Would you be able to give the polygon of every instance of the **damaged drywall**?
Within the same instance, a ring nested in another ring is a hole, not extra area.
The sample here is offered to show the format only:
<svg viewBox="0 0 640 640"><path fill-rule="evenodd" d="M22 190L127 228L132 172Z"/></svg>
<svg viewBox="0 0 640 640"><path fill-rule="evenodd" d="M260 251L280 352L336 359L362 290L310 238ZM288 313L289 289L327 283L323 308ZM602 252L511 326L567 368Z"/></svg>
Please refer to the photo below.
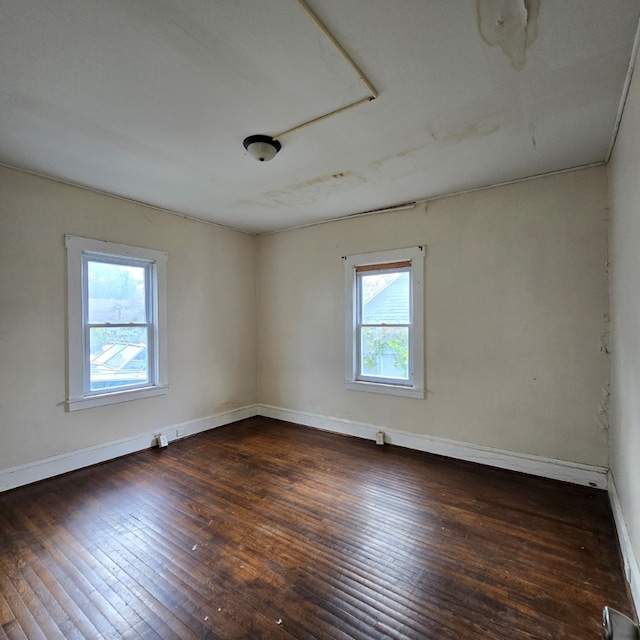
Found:
<svg viewBox="0 0 640 640"><path fill-rule="evenodd" d="M478 25L481 37L489 46L500 46L503 52L510 60L513 67L517 70L522 70L526 62L526 51L535 40L538 34L538 20L540 4L540 0L477 0Z"/></svg>

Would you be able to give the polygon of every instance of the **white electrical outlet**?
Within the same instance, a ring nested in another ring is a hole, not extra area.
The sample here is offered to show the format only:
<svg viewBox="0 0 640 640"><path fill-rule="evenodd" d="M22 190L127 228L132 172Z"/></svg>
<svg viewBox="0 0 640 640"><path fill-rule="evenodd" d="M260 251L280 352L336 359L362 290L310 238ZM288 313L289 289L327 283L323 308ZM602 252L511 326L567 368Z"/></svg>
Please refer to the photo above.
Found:
<svg viewBox="0 0 640 640"><path fill-rule="evenodd" d="M157 442L159 447L162 448L167 446L168 445L168 441L166 435L160 434L162 435L157 436Z"/></svg>
<svg viewBox="0 0 640 640"><path fill-rule="evenodd" d="M379 445L384 445L385 443L385 436L384 432L380 431L376 433L376 444Z"/></svg>

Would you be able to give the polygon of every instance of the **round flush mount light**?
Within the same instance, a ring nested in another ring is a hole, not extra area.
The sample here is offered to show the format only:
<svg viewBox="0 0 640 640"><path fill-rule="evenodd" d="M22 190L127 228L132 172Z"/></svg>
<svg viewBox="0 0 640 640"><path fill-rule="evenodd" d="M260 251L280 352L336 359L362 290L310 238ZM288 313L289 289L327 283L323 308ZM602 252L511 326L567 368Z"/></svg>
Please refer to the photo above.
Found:
<svg viewBox="0 0 640 640"><path fill-rule="evenodd" d="M261 162L270 161L281 150L281 143L269 136L257 134L248 137L244 139L243 144L244 147L253 158Z"/></svg>

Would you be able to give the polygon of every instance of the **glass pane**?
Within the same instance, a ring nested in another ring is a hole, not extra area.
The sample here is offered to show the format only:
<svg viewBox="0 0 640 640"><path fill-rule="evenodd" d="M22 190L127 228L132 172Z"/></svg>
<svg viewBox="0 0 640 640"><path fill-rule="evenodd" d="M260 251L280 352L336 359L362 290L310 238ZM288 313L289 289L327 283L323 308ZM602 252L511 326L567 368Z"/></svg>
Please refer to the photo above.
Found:
<svg viewBox="0 0 640 640"><path fill-rule="evenodd" d="M410 314L410 276L409 272L392 273L360 276L362 312L362 324L407 324L411 323Z"/></svg>
<svg viewBox="0 0 640 640"><path fill-rule="evenodd" d="M90 329L90 391L149 383L148 344L148 327L101 327Z"/></svg>
<svg viewBox="0 0 640 640"><path fill-rule="evenodd" d="M133 266L94 261L88 261L88 323L109 323L146 322L145 287L145 268L141 266Z"/></svg>
<svg viewBox="0 0 640 640"><path fill-rule="evenodd" d="M362 327L361 332L361 364L360 369L361 375L372 376L408 381L409 377L408 372L409 368L408 341L409 331L408 327Z"/></svg>

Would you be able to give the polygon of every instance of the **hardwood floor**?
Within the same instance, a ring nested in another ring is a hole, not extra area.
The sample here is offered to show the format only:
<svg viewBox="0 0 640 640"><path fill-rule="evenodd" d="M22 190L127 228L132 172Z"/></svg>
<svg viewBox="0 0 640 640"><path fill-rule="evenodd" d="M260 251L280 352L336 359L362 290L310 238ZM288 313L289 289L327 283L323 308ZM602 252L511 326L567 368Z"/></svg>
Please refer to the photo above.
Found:
<svg viewBox="0 0 640 640"><path fill-rule="evenodd" d="M0 638L56 639L61 638L246 638L341 639L424 638L466 640L577 639L601 638L601 608L607 604L630 616L631 608L624 583L607 494L603 491L554 482L331 434L264 418L254 418L177 442L0 495Z"/></svg>

